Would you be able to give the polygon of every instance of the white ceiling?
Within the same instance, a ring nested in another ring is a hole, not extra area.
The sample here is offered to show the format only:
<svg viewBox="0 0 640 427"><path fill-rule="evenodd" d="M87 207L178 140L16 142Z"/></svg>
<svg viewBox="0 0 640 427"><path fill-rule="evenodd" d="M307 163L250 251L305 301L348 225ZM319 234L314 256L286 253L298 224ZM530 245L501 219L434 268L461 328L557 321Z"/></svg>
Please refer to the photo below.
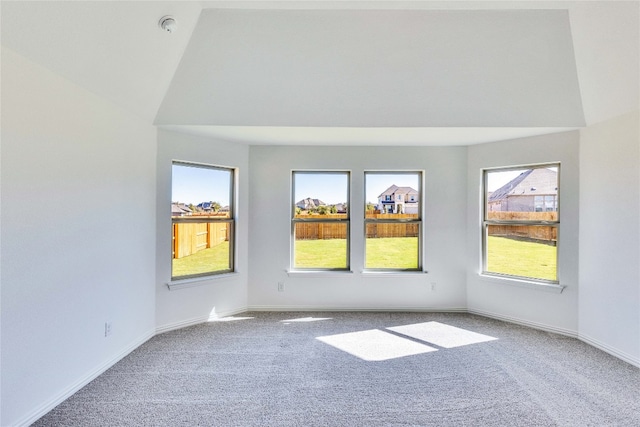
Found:
<svg viewBox="0 0 640 427"><path fill-rule="evenodd" d="M478 11L406 10L265 10L209 9L203 11L156 119L158 124L257 126L366 127L495 127L580 126L584 124L567 11L558 10L482 10Z"/></svg>
<svg viewBox="0 0 640 427"><path fill-rule="evenodd" d="M602 2L362 1L274 1L74 2L1 2L3 49L8 48L150 122L181 131L201 133L243 143L268 144L458 145L490 141L575 128L607 119L638 109L639 65L638 2ZM457 54L448 58L460 67L446 72L415 52L445 55L449 45ZM474 10L484 10L497 24L495 33L483 29L474 19L462 27L455 16L469 18ZM170 35L157 27L159 17L169 14L176 16L179 30ZM433 17L458 25L458 31L449 37ZM261 25L242 25L247 13L261 18ZM472 49L463 58L465 45L479 43L485 56ZM501 10L506 8L517 21L500 21ZM347 96L343 99L325 89L339 86ZM309 25L300 29L301 20L282 20L292 13ZM402 52L393 48L402 41L411 48ZM526 45L531 55L519 54L517 47ZM419 24L430 23L426 30L416 34ZM481 42L497 42L493 51ZM480 68L483 83L474 86ZM424 79L424 72L435 73L435 78ZM216 61L221 54L227 55L223 64ZM201 72L214 70L216 79ZM190 107L189 96L200 96ZM384 63L374 62L377 51ZM525 69L525 76L513 75ZM381 109L385 103L394 108ZM207 44L215 54L207 53Z"/></svg>

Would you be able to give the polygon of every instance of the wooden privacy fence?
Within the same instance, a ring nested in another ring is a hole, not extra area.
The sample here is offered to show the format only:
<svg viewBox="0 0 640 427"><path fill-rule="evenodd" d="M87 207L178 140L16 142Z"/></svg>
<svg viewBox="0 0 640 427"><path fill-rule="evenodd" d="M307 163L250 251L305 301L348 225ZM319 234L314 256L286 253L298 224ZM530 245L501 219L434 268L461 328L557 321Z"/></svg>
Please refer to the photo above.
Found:
<svg viewBox="0 0 640 427"><path fill-rule="evenodd" d="M557 242L557 227L549 226L510 225L489 225L488 230L488 235L528 240L542 241L552 243ZM524 220L547 221L557 221L558 216L558 212L515 212L507 211L505 212L498 211L494 212L488 212L488 220Z"/></svg>
<svg viewBox="0 0 640 427"><path fill-rule="evenodd" d="M183 222L173 224L173 258L180 258L197 253L198 251L213 247L229 240L230 224L226 222L220 223L191 223Z"/></svg>
<svg viewBox="0 0 640 427"><path fill-rule="evenodd" d="M489 236L496 236L541 241L552 243L557 242L557 227L550 226L516 225L490 225L488 231ZM295 224L295 240L345 239L347 231L346 223L308 222L299 222ZM381 222L377 223L367 223L366 228L366 238L403 237L417 237L419 232L419 224L411 223L392 223ZM556 221L558 217L558 212L488 212L488 220L515 220ZM391 214L367 213L366 218L384 219L417 218L418 214ZM315 219L340 218L346 218L346 214L320 215L311 215L302 214L295 217L300 218Z"/></svg>
<svg viewBox="0 0 640 427"><path fill-rule="evenodd" d="M347 228L346 223L308 222L299 222L295 224L295 234L296 240L346 239ZM417 237L419 232L419 224L409 223L383 223L367 224L366 229L366 238L397 237ZM385 214L367 213L366 218L387 219L418 218L418 214ZM295 216L298 218L317 219L338 218L346 218L347 214L319 215L309 215L304 214Z"/></svg>
<svg viewBox="0 0 640 427"><path fill-rule="evenodd" d="M366 238L386 238L390 237L394 238L399 237L418 237L419 233L419 224L415 223L395 223L379 222L377 223L368 223L366 226ZM368 219L419 219L419 214L405 214L371 213L367 212L364 216Z"/></svg>

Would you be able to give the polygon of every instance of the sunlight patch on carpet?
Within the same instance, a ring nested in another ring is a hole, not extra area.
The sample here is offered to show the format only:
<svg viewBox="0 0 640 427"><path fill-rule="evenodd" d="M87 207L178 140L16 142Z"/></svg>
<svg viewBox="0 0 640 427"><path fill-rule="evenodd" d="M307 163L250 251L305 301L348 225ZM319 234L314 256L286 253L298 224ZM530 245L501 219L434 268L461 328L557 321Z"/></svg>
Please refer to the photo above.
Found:
<svg viewBox="0 0 640 427"><path fill-rule="evenodd" d="M317 337L318 340L366 361L380 361L437 351L435 348L376 329L327 336Z"/></svg>
<svg viewBox="0 0 640 427"><path fill-rule="evenodd" d="M452 348L496 340L497 338L448 325L433 321L423 323L385 328L400 334L445 348Z"/></svg>

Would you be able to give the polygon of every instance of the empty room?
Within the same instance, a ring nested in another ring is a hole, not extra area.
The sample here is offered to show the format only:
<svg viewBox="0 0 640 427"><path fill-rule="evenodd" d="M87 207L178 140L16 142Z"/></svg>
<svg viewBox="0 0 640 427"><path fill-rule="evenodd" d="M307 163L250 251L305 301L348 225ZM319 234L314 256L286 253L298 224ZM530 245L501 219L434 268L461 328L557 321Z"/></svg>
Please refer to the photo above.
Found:
<svg viewBox="0 0 640 427"><path fill-rule="evenodd" d="M640 1L9 1L1 0L0 426L464 426L637 426L640 420Z"/></svg>

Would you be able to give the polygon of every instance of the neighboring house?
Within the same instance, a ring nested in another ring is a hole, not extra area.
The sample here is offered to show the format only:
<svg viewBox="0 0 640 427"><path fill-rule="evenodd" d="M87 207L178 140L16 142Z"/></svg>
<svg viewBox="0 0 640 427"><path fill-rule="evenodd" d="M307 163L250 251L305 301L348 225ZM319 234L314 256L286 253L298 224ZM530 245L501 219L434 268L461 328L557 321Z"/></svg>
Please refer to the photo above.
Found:
<svg viewBox="0 0 640 427"><path fill-rule="evenodd" d="M192 211L188 206L183 203L172 203L171 207L172 211L172 216L184 216L191 215Z"/></svg>
<svg viewBox="0 0 640 427"><path fill-rule="evenodd" d="M197 205L198 210L200 211L209 213L210 212L214 212L216 209L216 202L210 201L206 201L208 202L202 202Z"/></svg>
<svg viewBox="0 0 640 427"><path fill-rule="evenodd" d="M316 209L320 206L325 206L325 203L318 199L306 198L296 203L296 207L297 207L303 210L307 210Z"/></svg>
<svg viewBox="0 0 640 427"><path fill-rule="evenodd" d="M209 212L212 211L212 202L202 202L197 205L197 207L198 209L205 212Z"/></svg>
<svg viewBox="0 0 640 427"><path fill-rule="evenodd" d="M534 212L546 212L557 211L557 195L558 191L557 184L557 172L546 168L537 168L523 172L515 178L489 195L487 203L489 211Z"/></svg>
<svg viewBox="0 0 640 427"><path fill-rule="evenodd" d="M393 185L378 196L378 202L377 209L384 213L408 213L410 214L419 212L419 195L418 191L410 187L400 187Z"/></svg>

